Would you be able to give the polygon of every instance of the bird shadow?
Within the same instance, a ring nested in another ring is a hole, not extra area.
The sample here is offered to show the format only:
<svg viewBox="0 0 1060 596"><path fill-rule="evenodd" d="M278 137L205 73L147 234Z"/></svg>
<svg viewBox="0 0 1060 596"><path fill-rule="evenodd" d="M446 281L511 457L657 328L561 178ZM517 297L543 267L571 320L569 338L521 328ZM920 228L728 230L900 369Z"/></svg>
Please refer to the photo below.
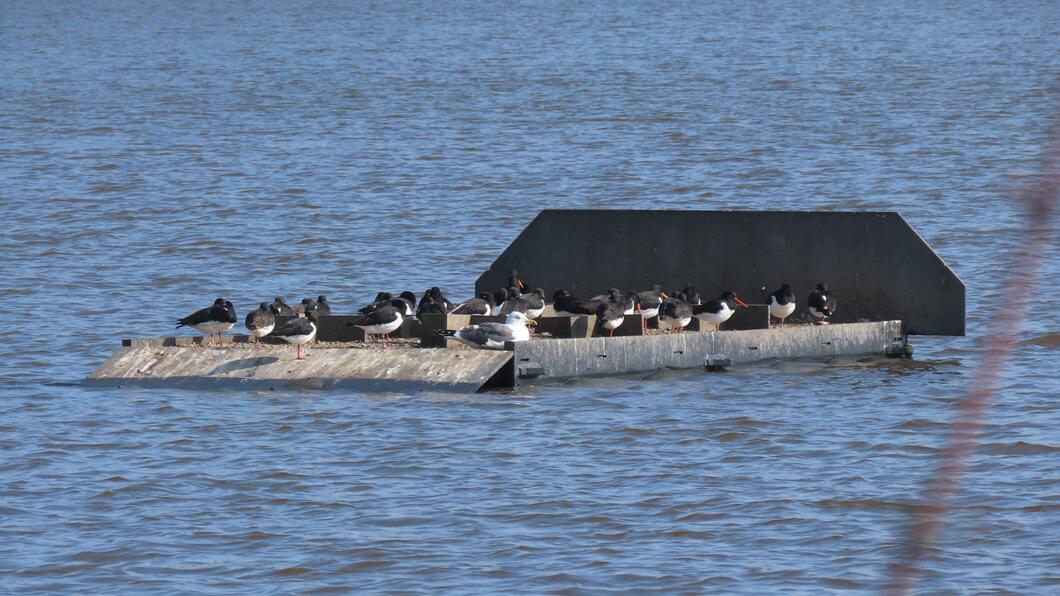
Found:
<svg viewBox="0 0 1060 596"><path fill-rule="evenodd" d="M246 358L224 363L214 368L209 374L214 375L271 364L279 361L278 357L269 356L267 357L262 357Z"/></svg>

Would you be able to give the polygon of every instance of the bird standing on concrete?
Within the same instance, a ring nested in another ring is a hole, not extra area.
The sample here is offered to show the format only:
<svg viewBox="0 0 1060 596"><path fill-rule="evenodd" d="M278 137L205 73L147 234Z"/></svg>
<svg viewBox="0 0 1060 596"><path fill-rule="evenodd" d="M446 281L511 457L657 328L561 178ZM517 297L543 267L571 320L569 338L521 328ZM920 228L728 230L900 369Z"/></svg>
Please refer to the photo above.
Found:
<svg viewBox="0 0 1060 596"><path fill-rule="evenodd" d="M524 313L516 311L509 314L506 319L505 323L497 323L489 322L465 326L458 330L445 332L446 334L461 342L476 348L502 350L507 342L529 341L529 331L526 325L535 325L536 321L528 320Z"/></svg>
<svg viewBox="0 0 1060 596"><path fill-rule="evenodd" d="M781 328L784 324L784 320L792 314L796 307L795 296L790 284L785 283L777 290L768 295L769 305L769 314L773 317L779 319ZM764 285L761 290L765 293L766 289Z"/></svg>
<svg viewBox="0 0 1060 596"><path fill-rule="evenodd" d="M647 325L649 320L657 316L663 300L670 298L663 290L661 285L656 284L652 286L650 290L644 291L638 293L640 301L639 307L642 317L643 332L647 334Z"/></svg>
<svg viewBox="0 0 1060 596"><path fill-rule="evenodd" d="M402 299L393 299L388 303L371 310L366 313L361 317L347 324L347 326L354 326L362 328L367 335L380 335L383 342L389 340L389 334L400 328L404 319L403 315L405 304ZM421 310L426 303L421 300L420 306Z"/></svg>
<svg viewBox="0 0 1060 596"><path fill-rule="evenodd" d="M833 315L837 307L837 301L835 297L828 289L827 285L823 284L818 284L814 292L809 295L807 302L809 312L817 319L816 323L823 325L828 324L827 319Z"/></svg>
<svg viewBox="0 0 1060 596"><path fill-rule="evenodd" d="M597 321L601 328L607 330L609 337L613 335L614 330L618 328L623 324L626 311L626 306L624 301L607 301L598 303L595 312Z"/></svg>
<svg viewBox="0 0 1060 596"><path fill-rule="evenodd" d="M553 308L557 316L570 316L595 314L597 303L585 302L572 295L565 290L561 289L555 292L553 296Z"/></svg>
<svg viewBox="0 0 1060 596"><path fill-rule="evenodd" d="M679 332L690 323L693 315L693 306L687 302L686 296L683 292L679 292L675 296L663 301L660 307L659 316L659 329L669 332Z"/></svg>
<svg viewBox="0 0 1060 596"><path fill-rule="evenodd" d="M641 313L645 321L658 315L659 309L663 300L670 298L663 290L661 285L656 284L652 286L650 290L639 292Z"/></svg>
<svg viewBox="0 0 1060 596"><path fill-rule="evenodd" d="M451 314L474 315L487 316L491 315L495 304L494 296L488 292L482 292L477 298L473 298L457 305Z"/></svg>
<svg viewBox="0 0 1060 596"><path fill-rule="evenodd" d="M184 326L190 326L206 334L211 340L215 333L219 344L222 332L231 329L237 321L236 313L233 304L223 298L217 298L212 306L200 310L188 316L178 320L177 328Z"/></svg>
<svg viewBox="0 0 1060 596"><path fill-rule="evenodd" d="M693 307L693 313L702 315L705 320L714 325L716 331L720 331L720 325L728 320L734 313L737 306L749 308L733 291L730 290L723 293L718 299L709 301L698 307Z"/></svg>
<svg viewBox="0 0 1060 596"><path fill-rule="evenodd" d="M270 336L279 338L291 344L296 345L296 360L304 360L305 356L302 354L301 347L315 340L317 333L317 320L313 311L308 311L304 313L304 318L300 316L289 320L275 328Z"/></svg>
<svg viewBox="0 0 1060 596"><path fill-rule="evenodd" d="M258 308L249 312L245 319L245 326L250 334L254 339L255 343L265 336L270 334L274 330L275 324L275 306L265 302L261 302Z"/></svg>

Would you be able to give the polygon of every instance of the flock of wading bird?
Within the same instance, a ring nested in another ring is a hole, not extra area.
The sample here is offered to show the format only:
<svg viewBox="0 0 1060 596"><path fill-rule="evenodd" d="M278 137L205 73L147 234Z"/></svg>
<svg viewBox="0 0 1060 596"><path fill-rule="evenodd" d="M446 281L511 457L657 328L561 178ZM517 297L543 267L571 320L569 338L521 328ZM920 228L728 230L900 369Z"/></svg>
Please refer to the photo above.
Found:
<svg viewBox="0 0 1060 596"><path fill-rule="evenodd" d="M508 287L458 303L449 301L438 287L432 287L419 298L408 290L395 297L390 292L380 292L372 302L359 309L358 317L346 325L362 328L366 334L379 336L384 343L402 324L404 318L424 314L457 314L507 317L504 323L488 322L470 325L445 333L458 341L477 348L503 349L506 342L529 340L529 329L543 313L546 305L543 289L530 289L514 269L509 276ZM552 306L557 316L595 315L599 325L611 335L623 322L626 315L641 314L646 333L648 320L657 317L659 330L668 333L680 332L697 315L717 329L734 314L737 307L749 307L732 291L726 291L713 300L703 301L694 286L689 285L679 292L667 292L658 284L648 290L623 293L615 288L584 301L561 289L552 294ZM255 341L266 336L278 338L296 346L296 359L304 359L300 347L315 340L318 317L331 315L331 308L325 295L314 300L307 297L293 307L277 296L272 303L263 302L245 317L245 326ZM217 339L238 322L232 302L217 297L213 305L179 320L177 327L190 326ZM816 323L825 325L836 309L836 299L824 284L818 284L807 300L808 309ZM782 324L796 310L796 300L790 284L769 293L762 287L769 304L769 314ZM276 316L294 316L276 326Z"/></svg>

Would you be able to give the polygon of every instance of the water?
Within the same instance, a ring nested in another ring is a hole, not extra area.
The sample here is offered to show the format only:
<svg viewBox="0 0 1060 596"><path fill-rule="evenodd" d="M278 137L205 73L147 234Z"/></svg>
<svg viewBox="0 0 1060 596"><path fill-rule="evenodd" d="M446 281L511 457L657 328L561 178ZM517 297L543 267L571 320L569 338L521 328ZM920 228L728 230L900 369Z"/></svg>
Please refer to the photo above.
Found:
<svg viewBox="0 0 1060 596"><path fill-rule="evenodd" d="M920 482L932 467L955 402L972 371L990 310L1005 303L997 287L1012 251L1023 242L1014 192L1036 167L1044 128L1058 104L1060 9L1055 2L873 3L595 3L125 3L7 3L0 18L0 243L7 321L0 329L0 592L263 591L644 592L874 592L897 550ZM469 296L475 278L540 208L897 209L968 284L968 338L917 338L914 362L767 363L717 375L685 371L474 396L92 390L77 384L123 337L167 334L173 320L224 294L244 313L263 298L327 294L341 312L383 290L443 286L451 296ZM1053 246L1023 343L921 585L927 592L1053 592L1060 583L1060 480L1056 370L1060 272Z"/></svg>

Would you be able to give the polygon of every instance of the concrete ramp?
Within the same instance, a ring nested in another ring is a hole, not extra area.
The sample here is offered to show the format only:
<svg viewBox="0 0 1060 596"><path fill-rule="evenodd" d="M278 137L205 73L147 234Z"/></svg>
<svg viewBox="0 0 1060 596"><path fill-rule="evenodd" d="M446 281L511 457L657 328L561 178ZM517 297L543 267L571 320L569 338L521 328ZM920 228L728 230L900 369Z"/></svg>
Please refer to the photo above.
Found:
<svg viewBox="0 0 1060 596"><path fill-rule="evenodd" d="M406 392L426 390L470 393L491 385L491 380L505 373L504 368L511 360L513 353L462 349L391 349L385 350L312 347L306 360L295 361L292 347L232 345L216 348L193 346L166 346L164 340L136 340L118 350L85 380L89 384L113 386L123 385L199 388L279 389L284 388L339 388L370 392Z"/></svg>

